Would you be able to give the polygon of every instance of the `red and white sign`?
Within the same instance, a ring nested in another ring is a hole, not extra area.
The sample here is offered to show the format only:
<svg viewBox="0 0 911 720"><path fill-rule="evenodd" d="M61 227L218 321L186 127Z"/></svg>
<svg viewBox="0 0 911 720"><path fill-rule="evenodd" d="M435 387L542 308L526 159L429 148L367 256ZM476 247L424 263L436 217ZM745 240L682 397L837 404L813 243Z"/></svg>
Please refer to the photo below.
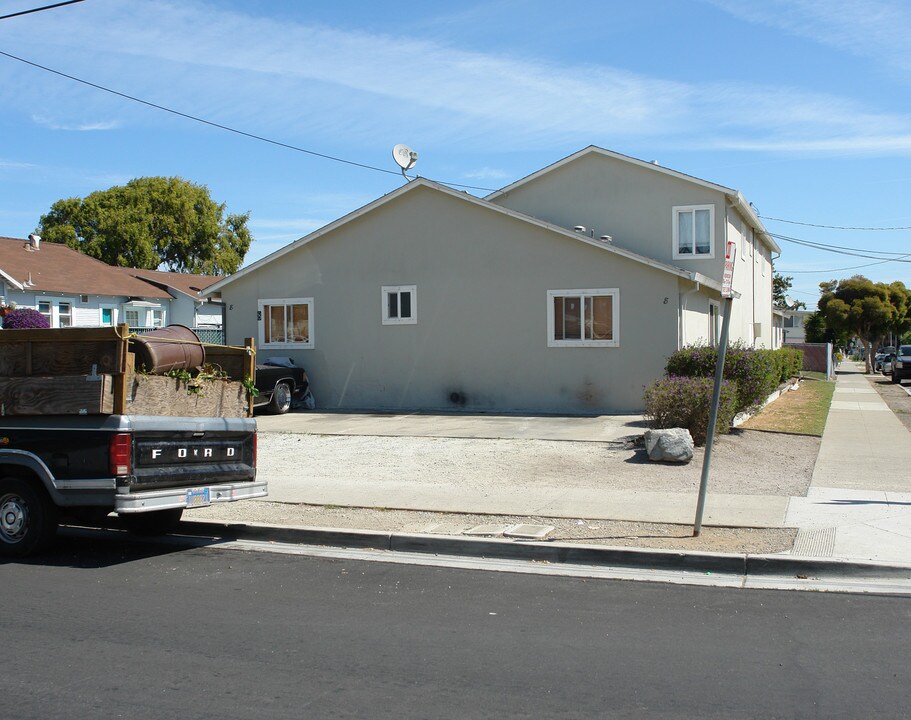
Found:
<svg viewBox="0 0 911 720"><path fill-rule="evenodd" d="M728 242L726 252L721 293L722 297L729 298L733 296L732 286L734 266L734 262L736 255L736 244L733 242Z"/></svg>

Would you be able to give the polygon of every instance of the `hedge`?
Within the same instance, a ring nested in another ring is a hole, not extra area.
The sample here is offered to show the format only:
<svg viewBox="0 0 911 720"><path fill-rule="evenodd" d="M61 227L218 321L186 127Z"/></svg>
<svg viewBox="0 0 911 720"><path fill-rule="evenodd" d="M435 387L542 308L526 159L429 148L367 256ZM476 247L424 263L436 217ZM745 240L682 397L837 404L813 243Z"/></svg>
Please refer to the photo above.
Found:
<svg viewBox="0 0 911 720"><path fill-rule="evenodd" d="M650 426L654 428L664 428L681 427L689 430L696 445L704 445L706 440L711 402L714 386L714 379L710 377L694 377L672 376L656 381L644 390L645 414ZM736 410L736 384L723 379L721 389L719 408L716 423L716 432L721 434L730 433Z"/></svg>
<svg viewBox="0 0 911 720"><path fill-rule="evenodd" d="M783 382L800 373L803 360L803 352L792 348L782 348L778 350L756 350L745 346L741 343L734 343L727 351L723 378L736 386L736 413L746 412L756 408ZM669 377L679 376L713 378L717 361L717 348L704 345L687 347L672 354L666 366L666 372Z"/></svg>

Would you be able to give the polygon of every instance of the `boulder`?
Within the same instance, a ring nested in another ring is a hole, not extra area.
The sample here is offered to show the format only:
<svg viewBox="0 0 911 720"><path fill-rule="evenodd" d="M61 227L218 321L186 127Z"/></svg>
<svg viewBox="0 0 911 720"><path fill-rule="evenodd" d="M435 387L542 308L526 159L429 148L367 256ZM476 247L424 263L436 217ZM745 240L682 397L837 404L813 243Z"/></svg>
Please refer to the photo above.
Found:
<svg viewBox="0 0 911 720"><path fill-rule="evenodd" d="M694 442L688 429L682 428L649 430L645 432L644 437L645 447L650 460L655 461L678 462L685 463L690 461L694 454Z"/></svg>

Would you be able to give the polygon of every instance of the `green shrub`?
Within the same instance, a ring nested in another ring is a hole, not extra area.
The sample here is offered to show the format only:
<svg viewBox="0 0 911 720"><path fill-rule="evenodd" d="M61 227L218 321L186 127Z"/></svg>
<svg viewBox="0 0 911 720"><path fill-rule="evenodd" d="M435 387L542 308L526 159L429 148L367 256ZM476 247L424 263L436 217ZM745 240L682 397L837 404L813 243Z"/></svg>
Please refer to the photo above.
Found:
<svg viewBox="0 0 911 720"><path fill-rule="evenodd" d="M696 445L705 444L714 383L713 377L688 377L674 376L661 379L646 388L644 395L645 405L645 414L650 426L657 429L664 428L681 427L689 430ZM729 433L736 410L736 384L723 379L716 425L716 432L722 434Z"/></svg>

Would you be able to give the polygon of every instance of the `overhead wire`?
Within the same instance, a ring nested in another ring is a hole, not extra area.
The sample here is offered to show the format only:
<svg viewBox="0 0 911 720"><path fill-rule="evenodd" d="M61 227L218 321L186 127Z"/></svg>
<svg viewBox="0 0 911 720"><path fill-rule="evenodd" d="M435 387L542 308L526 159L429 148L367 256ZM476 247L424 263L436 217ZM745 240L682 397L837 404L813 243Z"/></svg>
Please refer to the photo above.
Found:
<svg viewBox="0 0 911 720"><path fill-rule="evenodd" d="M892 231L911 230L911 226L878 227L874 226L845 226L821 224L804 222L784 219L756 214L762 219L809 227L813 227L827 229L853 231Z"/></svg>
<svg viewBox="0 0 911 720"><path fill-rule="evenodd" d="M3 20L35 13L42 11L83 2L85 0L66 0L66 1L31 9L29 10L21 11L0 16L0 20Z"/></svg>
<svg viewBox="0 0 911 720"><path fill-rule="evenodd" d="M202 124L276 146L328 160L360 168L397 176L403 173L322 153L272 139L209 120L131 95L69 74L0 50L0 55L50 73L146 106ZM435 182L452 187L485 191L492 191L496 189L437 180ZM413 177L405 175L409 180Z"/></svg>

